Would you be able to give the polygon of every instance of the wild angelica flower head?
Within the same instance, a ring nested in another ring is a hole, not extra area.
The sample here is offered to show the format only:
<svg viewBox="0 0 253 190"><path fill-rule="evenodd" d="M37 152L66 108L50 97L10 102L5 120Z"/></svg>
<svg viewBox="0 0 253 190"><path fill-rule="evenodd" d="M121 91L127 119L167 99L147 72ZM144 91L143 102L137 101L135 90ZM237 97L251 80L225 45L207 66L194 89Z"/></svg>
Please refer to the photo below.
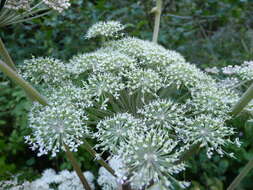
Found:
<svg viewBox="0 0 253 190"><path fill-rule="evenodd" d="M189 106L191 106L195 107L194 110L195 113L207 113L212 114L217 117L224 117L228 119L230 117L229 113L231 110L231 106L235 104L239 99L239 96L233 90L227 89L223 86L224 87L219 87L218 84L214 83L209 83L211 84L205 83L199 83L197 88L192 91L192 99L187 100Z"/></svg>
<svg viewBox="0 0 253 190"><path fill-rule="evenodd" d="M67 68L70 73L75 77L77 77L82 74L86 73L90 73L95 72L93 73L114 72L125 72L128 70L132 70L135 66L135 60L132 58L126 55L116 51L112 51L104 49L101 49L97 51L92 53L82 54L75 56L71 59L67 65Z"/></svg>
<svg viewBox="0 0 253 190"><path fill-rule="evenodd" d="M30 7L31 0L7 0L6 5L5 3L5 8L9 9L18 10L28 10Z"/></svg>
<svg viewBox="0 0 253 190"><path fill-rule="evenodd" d="M199 70L195 65L184 62L177 62L179 63L169 65L161 71L161 73L164 77L166 81L167 86L173 84L177 86L177 88L179 88L183 86L190 90L190 92L196 88L200 83L205 83L206 85L209 83L214 82L211 78Z"/></svg>
<svg viewBox="0 0 253 190"><path fill-rule="evenodd" d="M123 83L122 82L122 78L113 74L109 73L105 73L99 74L92 74L87 80L87 82L84 82L84 88L86 93L92 97L93 97L97 104L101 105L100 108L105 109L107 109L106 103L110 100L109 99L106 95L110 94L111 95L117 99L119 97L119 93L124 87Z"/></svg>
<svg viewBox="0 0 253 190"><path fill-rule="evenodd" d="M38 85L52 85L57 86L63 81L64 81L69 78L69 75L63 62L57 59L45 57L47 58L45 58L39 57L41 58L33 58L29 60L25 60L24 63L20 68L20 73L25 80L27 80L33 84Z"/></svg>
<svg viewBox="0 0 253 190"><path fill-rule="evenodd" d="M7 0L5 7L5 8L9 9L18 10L26 10L28 11L31 7L35 6L35 5L37 2L33 0ZM59 12L61 12L66 9L70 7L70 5L71 5L69 0L43 0L39 1L42 2L49 7Z"/></svg>
<svg viewBox="0 0 253 190"><path fill-rule="evenodd" d="M128 138L131 133L136 132L143 130L148 130L145 126L145 125L142 121L142 120L134 118L131 114L125 113L120 113L112 117L107 118L103 120L102 120L97 124L98 132L96 132L93 136L98 138L100 142L98 147L102 147L103 150L108 150L113 153L115 154L119 148L120 144L128 142Z"/></svg>
<svg viewBox="0 0 253 190"><path fill-rule="evenodd" d="M126 73L125 76L127 80L127 87L129 90L130 94L133 94L138 91L139 89L142 95L142 101L145 101L144 95L147 93L147 94L151 94L155 96L157 95L157 91L164 86L162 82L163 82L158 73L150 69L145 70L141 69L137 69Z"/></svg>
<svg viewBox="0 0 253 190"><path fill-rule="evenodd" d="M234 75L239 78L239 79L248 81L252 80L253 76L253 61L245 61L242 65L230 66L229 66L222 68L223 73L227 75Z"/></svg>
<svg viewBox="0 0 253 190"><path fill-rule="evenodd" d="M173 128L183 124L183 120L185 111L186 108L181 106L177 104L171 100L162 100L158 99L147 104L141 109L136 112L141 115L139 116L142 117L146 124L152 128L160 128L164 130Z"/></svg>
<svg viewBox="0 0 253 190"><path fill-rule="evenodd" d="M41 73L31 72L26 76L32 78L34 73L38 76L38 81L34 79L36 84L45 86L48 98L53 95L57 101L50 107L33 109L30 118L31 124L34 134L26 140L36 148L40 148L40 153L54 152L54 154L60 150L63 142L74 150L81 144L81 138L90 133L86 125L97 125L96 131L92 136L96 138L99 148L103 151L108 151L113 156L119 156L123 163L126 179L136 190L147 187L153 183L164 189L172 189L177 186L185 187L186 183L178 181L172 176L184 170L185 166L179 161L184 151L188 150L192 144L200 142L203 147L204 145L209 156L215 151L223 155L223 146L233 142L229 138L235 132L224 124L228 117L232 106L238 98L236 93L218 85L217 81L192 64L185 62L184 58L178 53L164 48L154 43L130 37L126 37L118 40L106 41L100 49L92 53L79 54L71 59L68 64L63 64L53 61L54 66L59 68L47 78L42 65ZM98 23L98 33L92 32L90 36L104 35L102 28L113 28L109 25ZM45 132L53 129L52 137ZM208 131L208 135L202 136L204 130ZM66 74L58 75L60 69ZM105 37L112 37L105 33ZM52 85L44 85L48 82Z"/></svg>
<svg viewBox="0 0 253 190"><path fill-rule="evenodd" d="M151 181L155 183L162 183L170 189L175 179L171 176L180 172L185 169L185 165L181 163L176 165L176 161L179 161L180 152L175 149L178 144L176 140L170 138L166 132L159 130L151 129L148 131L143 131L140 133L130 134L128 143L120 147L119 154L122 158L124 167L126 167L126 171L131 174L129 179L131 186L135 189L141 189L149 186Z"/></svg>
<svg viewBox="0 0 253 190"><path fill-rule="evenodd" d="M200 146L206 148L206 152L208 157L209 157L210 159L214 152L216 152L222 156L227 153L222 149L222 146L227 145L225 144L234 143L228 138L231 136L235 134L235 133L234 129L230 127L226 127L225 124L224 120L214 117L210 115L200 115L193 119L186 119L186 121L185 128L181 128L184 132L180 131L185 135L184 140L184 141L190 144L195 144L200 143ZM234 154L227 154L232 156Z"/></svg>
<svg viewBox="0 0 253 190"><path fill-rule="evenodd" d="M149 41L142 40L135 38L129 37L127 37L120 40L108 42L106 46L111 48L115 51L119 51L138 60L137 64L144 67L153 68L159 70L163 69L165 67L170 64L175 63L185 62L185 60L180 54L176 52L171 50L167 50L161 46Z"/></svg>
<svg viewBox="0 0 253 190"><path fill-rule="evenodd" d="M59 12L61 12L66 9L67 9L71 6L70 1L71 0L42 0L47 6Z"/></svg>
<svg viewBox="0 0 253 190"><path fill-rule="evenodd" d="M85 36L87 39L94 38L100 36L107 37L118 37L120 31L122 31L125 27L120 22L116 21L107 21L105 22L99 22L91 26L88 30Z"/></svg>
<svg viewBox="0 0 253 190"><path fill-rule="evenodd" d="M26 137L26 142L31 145L32 149L39 149L38 155L48 154L50 151L52 154L52 156L57 156L56 155L60 150L64 150L64 144L68 146L71 151L77 151L78 146L83 143L82 138L89 135L89 131L85 124L86 117L84 111L81 109L77 109L67 98L63 101L53 99L49 106L42 106L37 103L34 104L29 115L29 126L32 131L32 135Z"/></svg>

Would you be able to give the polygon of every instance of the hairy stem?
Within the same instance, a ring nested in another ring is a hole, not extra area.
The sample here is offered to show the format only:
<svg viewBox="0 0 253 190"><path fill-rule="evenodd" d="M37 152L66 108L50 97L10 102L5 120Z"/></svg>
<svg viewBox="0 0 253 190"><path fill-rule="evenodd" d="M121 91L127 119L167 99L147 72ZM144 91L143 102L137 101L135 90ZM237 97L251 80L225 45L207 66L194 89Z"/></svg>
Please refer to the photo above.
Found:
<svg viewBox="0 0 253 190"><path fill-rule="evenodd" d="M66 155L68 159L71 163L80 180L83 185L84 189L87 190L91 190L91 188L82 172L80 167L77 162L72 153L69 149L67 145L65 143L64 146L66 151Z"/></svg>
<svg viewBox="0 0 253 190"><path fill-rule="evenodd" d="M116 177L115 171L101 158L99 157L98 159L98 155L97 153L91 146L87 141L88 140L84 140L85 145L84 147L94 158L94 160L95 158L97 162L101 165L109 172L114 176Z"/></svg>
<svg viewBox="0 0 253 190"><path fill-rule="evenodd" d="M253 158L252 158L243 169L240 173L233 181L229 186L227 190L233 190L237 188L240 183L243 179L250 171L253 167Z"/></svg>
<svg viewBox="0 0 253 190"><path fill-rule="evenodd" d="M154 12L155 14L155 24L153 33L153 37L152 41L155 43L157 43L158 39L159 29L160 25L160 21L162 9L162 0L156 0L156 7L150 12Z"/></svg>
<svg viewBox="0 0 253 190"><path fill-rule="evenodd" d="M243 110L246 105L247 107L247 105L253 98L253 82L251 85L243 95L236 105L233 107L232 112L231 114L235 116Z"/></svg>
<svg viewBox="0 0 253 190"><path fill-rule="evenodd" d="M5 46L1 38L0 39L0 54L5 62L9 67L15 71L16 71L16 68L14 63Z"/></svg>
<svg viewBox="0 0 253 190"><path fill-rule="evenodd" d="M45 98L41 95L40 95L38 91L36 90L27 82L13 70L6 64L2 61L0 59L0 70L9 77L15 82L23 88L29 96L43 105L49 105Z"/></svg>

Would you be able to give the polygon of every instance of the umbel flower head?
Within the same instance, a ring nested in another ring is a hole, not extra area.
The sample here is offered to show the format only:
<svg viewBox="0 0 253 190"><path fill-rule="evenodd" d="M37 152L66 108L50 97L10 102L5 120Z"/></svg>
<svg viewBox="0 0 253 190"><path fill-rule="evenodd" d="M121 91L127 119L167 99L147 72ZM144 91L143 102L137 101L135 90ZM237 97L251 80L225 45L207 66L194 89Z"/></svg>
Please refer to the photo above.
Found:
<svg viewBox="0 0 253 190"><path fill-rule="evenodd" d="M191 146L196 143L205 148L207 155L211 156L217 151L222 157L225 153L224 146L231 143L238 144L230 139L235 133L233 129L225 124L226 120L230 118L229 113L233 105L238 98L237 93L220 86L212 77L203 72L195 66L189 63L178 53L151 42L131 37L126 37L116 40L111 40L123 27L118 23L99 23L91 27L87 34L87 38L95 37L101 35L107 38L102 47L94 52L80 54L72 58L68 63L64 64L60 61L48 59L34 60L34 64L27 64L30 71L26 71L23 75L38 85L43 87L47 97L55 97L50 107L42 107L35 104L30 114L30 123L33 133L27 140L34 148L39 148L40 155L50 152L54 155L63 148L63 143L69 146L71 150L76 151L84 136L89 135L88 127L97 127L92 137L96 138L97 143L95 147L104 152L106 151L113 156L118 156L122 163L126 172L126 181L135 189L147 188L152 185L157 186L161 189L185 188L187 183L176 180L175 175L184 170L185 166L181 160L183 152L189 150ZM43 72L48 62L52 68L48 73ZM36 69L36 63L41 66Z"/></svg>
<svg viewBox="0 0 253 190"><path fill-rule="evenodd" d="M228 154L221 147L225 145L234 143L228 138L231 136L236 133L235 132L233 128L231 128L227 127L222 119L213 117L210 115L203 115L203 114L198 116L194 119L186 119L186 127L181 130L186 130L183 132L180 130L179 132L181 132L185 134L184 141L190 144L195 144L200 143L200 146L206 148L206 152L208 157L211 158L214 152L214 151L223 156L224 154ZM234 142L238 144L238 141ZM239 143L238 146L240 145Z"/></svg>
<svg viewBox="0 0 253 190"><path fill-rule="evenodd" d="M26 137L26 142L30 144L33 149L39 149L38 155L48 154L50 151L52 154L52 156L57 156L56 155L60 150L64 150L64 144L68 146L71 151L77 151L78 146L83 143L82 138L90 134L85 122L87 119L83 110L81 109L77 109L68 99L64 99L58 100L52 98L50 106L44 107L35 102L29 114L29 126L32 131L32 135Z"/></svg>
<svg viewBox="0 0 253 190"><path fill-rule="evenodd" d="M94 134L95 137L99 137L99 141L101 141L99 144L100 147L104 147L101 149L108 150L113 153L115 153L118 151L120 144L128 142L129 135L133 132L137 132L143 130L148 130L145 126L144 122L142 120L134 118L131 114L125 113L119 113L113 117L107 118L103 120L100 121L97 126L98 130L99 131Z"/></svg>
<svg viewBox="0 0 253 190"><path fill-rule="evenodd" d="M18 10L29 10L33 4L36 2L33 0L7 0L6 3L5 8L9 9ZM51 8L59 12L61 12L65 9L69 8L70 4L69 0L41 0L41 2L42 2Z"/></svg>
<svg viewBox="0 0 253 190"><path fill-rule="evenodd" d="M177 164L175 162L179 160L180 152L175 149L178 144L178 141L171 139L167 133L163 131L159 130L151 129L151 130L133 134L129 134L129 143L122 145L118 153L122 157L123 163L126 167L126 171L131 174L130 180L131 182L131 186L135 189L141 189L150 185L151 181L154 183L161 183L170 189L175 182L182 187L184 187L184 183L179 182L172 177L173 174L177 174L185 169L185 165L183 163Z"/></svg>
<svg viewBox="0 0 253 190"><path fill-rule="evenodd" d="M184 111L185 108L175 103L171 100L162 100L158 99L158 100L153 101L143 107L143 109L138 110L138 112L146 123L146 124L152 128L160 128L164 130L168 129L168 130L183 124L185 109Z"/></svg>
<svg viewBox="0 0 253 190"><path fill-rule="evenodd" d="M36 58L32 57L34 58L27 60L25 60L23 65L20 68L20 73L24 79L36 85L39 85L56 86L63 81L67 80L69 77L65 64L61 61L57 59L47 57L43 58L42 57Z"/></svg>
<svg viewBox="0 0 253 190"><path fill-rule="evenodd" d="M48 8L55 10L60 13L64 10L70 7L70 0L1 0L0 11L0 27L4 27L5 26L23 22L30 20L34 18L42 17L43 16L50 11Z"/></svg>
<svg viewBox="0 0 253 190"><path fill-rule="evenodd" d="M107 37L117 37L120 31L122 31L125 27L120 22L114 21L108 21L104 22L99 22L91 26L87 32L88 33L84 36L88 39L93 38L100 36Z"/></svg>
<svg viewBox="0 0 253 190"><path fill-rule="evenodd" d="M5 7L8 9L19 10L28 10L30 7L30 1L28 0L7 0L6 3Z"/></svg>

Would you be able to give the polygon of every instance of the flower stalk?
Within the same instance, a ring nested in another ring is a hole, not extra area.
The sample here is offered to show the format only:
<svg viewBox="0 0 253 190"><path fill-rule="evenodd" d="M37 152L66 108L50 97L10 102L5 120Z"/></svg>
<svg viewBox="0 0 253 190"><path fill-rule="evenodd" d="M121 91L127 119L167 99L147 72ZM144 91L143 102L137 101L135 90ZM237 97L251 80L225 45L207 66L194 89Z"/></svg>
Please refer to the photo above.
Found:
<svg viewBox="0 0 253 190"><path fill-rule="evenodd" d="M237 188L240 183L243 179L250 171L253 167L253 158L252 158L243 169L240 173L233 181L229 186L227 190L233 190Z"/></svg>
<svg viewBox="0 0 253 190"><path fill-rule="evenodd" d="M102 166L115 177L117 177L114 170L100 157L99 158L97 153L91 146L88 142L88 141L84 139L85 146L84 147L94 158L98 163Z"/></svg>
<svg viewBox="0 0 253 190"><path fill-rule="evenodd" d="M1 38L0 39L0 54L5 62L7 64L8 64L9 67L15 71L16 71L16 68L14 63L5 46Z"/></svg>
<svg viewBox="0 0 253 190"><path fill-rule="evenodd" d="M9 66L4 62L0 60L0 70L9 77L15 82L19 85L25 90L27 94L35 100L39 102L41 104L47 106L45 105L49 105L46 99L35 89L19 75Z"/></svg>
<svg viewBox="0 0 253 190"><path fill-rule="evenodd" d="M162 0L156 0L156 7L154 7L151 11L151 13L155 13L155 22L153 34L153 39L151 40L155 43L157 43L158 39L159 30L160 26L160 21L162 9Z"/></svg>
<svg viewBox="0 0 253 190"><path fill-rule="evenodd" d="M66 155L68 159L71 163L79 178L81 182L82 183L85 190L91 190L91 189L90 185L89 185L87 180L83 174L80 167L77 162L72 153L69 149L67 145L64 144L64 146L66 150Z"/></svg>
<svg viewBox="0 0 253 190"><path fill-rule="evenodd" d="M232 111L232 115L236 116L238 114L243 110L246 105L247 107L247 105L253 98L253 84L251 84L251 85L243 95L242 97L234 107L233 107Z"/></svg>

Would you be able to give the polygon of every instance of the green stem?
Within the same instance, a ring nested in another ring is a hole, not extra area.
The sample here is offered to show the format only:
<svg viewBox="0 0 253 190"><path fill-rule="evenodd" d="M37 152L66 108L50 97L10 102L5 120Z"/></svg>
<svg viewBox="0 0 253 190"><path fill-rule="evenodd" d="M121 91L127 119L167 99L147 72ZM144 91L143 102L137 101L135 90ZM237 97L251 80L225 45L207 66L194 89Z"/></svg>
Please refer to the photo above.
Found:
<svg viewBox="0 0 253 190"><path fill-rule="evenodd" d="M23 88L29 96L33 98L37 101L43 105L49 105L45 98L41 95L40 95L38 91L34 89L31 85L22 78L6 64L2 61L0 59L0 70L9 77L15 82Z"/></svg>
<svg viewBox="0 0 253 190"><path fill-rule="evenodd" d="M251 85L243 95L236 105L233 108L231 114L235 116L243 110L246 105L247 107L247 105L253 98L253 82Z"/></svg>
<svg viewBox="0 0 253 190"><path fill-rule="evenodd" d="M153 37L152 41L155 43L157 43L158 39L159 29L160 25L160 21L162 9L162 0L156 0L156 6L154 10L152 12L156 13L155 14L155 24L153 33Z"/></svg>
<svg viewBox="0 0 253 190"><path fill-rule="evenodd" d="M100 165L101 165L109 172L114 176L117 177L114 170L101 158L99 159L97 159L97 155L99 155L97 153L85 139L84 141L85 145L84 147L97 161Z"/></svg>
<svg viewBox="0 0 253 190"><path fill-rule="evenodd" d="M16 68L14 63L6 48L5 47L5 46L1 38L0 39L0 54L3 58L3 59L8 66L11 67L15 72L16 70Z"/></svg>
<svg viewBox="0 0 253 190"><path fill-rule="evenodd" d="M250 171L253 167L253 158L252 158L243 169L240 173L233 181L229 186L227 189L228 190L233 190L237 188L240 183L243 179Z"/></svg>
<svg viewBox="0 0 253 190"><path fill-rule="evenodd" d="M66 151L66 155L68 159L71 163L80 180L82 183L85 190L91 190L91 188L82 172L80 167L77 162L72 153L69 149L69 148L65 143L64 146Z"/></svg>

